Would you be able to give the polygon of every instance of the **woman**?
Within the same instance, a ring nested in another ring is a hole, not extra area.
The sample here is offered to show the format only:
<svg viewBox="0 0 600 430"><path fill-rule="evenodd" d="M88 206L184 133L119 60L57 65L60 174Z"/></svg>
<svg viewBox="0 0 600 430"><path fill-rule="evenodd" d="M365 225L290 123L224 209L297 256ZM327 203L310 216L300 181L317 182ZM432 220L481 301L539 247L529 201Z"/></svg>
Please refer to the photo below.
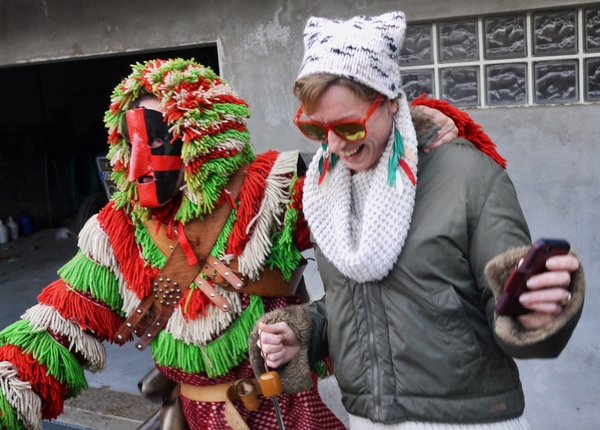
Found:
<svg viewBox="0 0 600 430"><path fill-rule="evenodd" d="M525 254L531 240L513 185L493 154L489 157L465 139L457 139L428 153L416 142L403 93L397 61L405 30L404 14L396 12L374 17L357 17L343 22L311 17L305 29L305 56L294 90L302 105L294 121L307 137L324 141L309 168L304 186L303 207L315 246L315 252L326 295L309 306L278 310L263 316L251 340L253 369L277 368L284 380L303 373L302 365L330 355L352 429L470 429L526 429L523 394L514 357L556 357L564 348L580 316L585 285L578 261L572 254L547 260L548 272L529 279L530 291L519 300L531 312L517 317L494 315L494 304L511 269Z"/></svg>

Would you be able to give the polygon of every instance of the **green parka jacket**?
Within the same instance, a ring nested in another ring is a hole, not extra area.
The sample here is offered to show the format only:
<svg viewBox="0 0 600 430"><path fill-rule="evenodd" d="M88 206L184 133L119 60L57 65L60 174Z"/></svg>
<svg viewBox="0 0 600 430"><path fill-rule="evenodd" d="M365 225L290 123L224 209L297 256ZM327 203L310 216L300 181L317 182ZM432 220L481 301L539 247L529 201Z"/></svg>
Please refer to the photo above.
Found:
<svg viewBox="0 0 600 430"><path fill-rule="evenodd" d="M524 398L517 367L512 357L556 357L565 346L579 318L583 298L551 333L523 333L516 321L509 317L515 336L498 337L494 294L484 272L488 261L510 249L531 244L530 235L512 183L504 170L467 140L457 139L427 154L420 153L416 202L406 243L394 268L382 281L361 284L345 277L323 255L316 244L315 253L326 294L324 298L311 304L312 330L307 356L310 362L331 355L344 406L352 414L368 418L375 422L395 423L407 420L471 423L503 420L520 416L524 408Z"/></svg>

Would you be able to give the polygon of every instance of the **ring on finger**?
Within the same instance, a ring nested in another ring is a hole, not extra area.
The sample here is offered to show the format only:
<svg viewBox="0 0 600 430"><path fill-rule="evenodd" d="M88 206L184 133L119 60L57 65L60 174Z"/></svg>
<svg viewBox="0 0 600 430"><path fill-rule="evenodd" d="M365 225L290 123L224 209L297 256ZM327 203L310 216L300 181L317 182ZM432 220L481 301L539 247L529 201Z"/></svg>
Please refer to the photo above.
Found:
<svg viewBox="0 0 600 430"><path fill-rule="evenodd" d="M571 299L572 295L570 291L568 291L567 294L567 296L561 303L562 306L566 306L566 305Z"/></svg>

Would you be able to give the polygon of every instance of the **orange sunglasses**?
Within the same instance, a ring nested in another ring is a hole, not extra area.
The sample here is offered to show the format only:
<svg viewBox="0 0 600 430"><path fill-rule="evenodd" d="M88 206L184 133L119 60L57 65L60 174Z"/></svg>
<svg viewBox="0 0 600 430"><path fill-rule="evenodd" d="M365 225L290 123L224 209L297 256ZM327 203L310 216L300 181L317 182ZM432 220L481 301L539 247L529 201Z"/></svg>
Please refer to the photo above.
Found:
<svg viewBox="0 0 600 430"><path fill-rule="evenodd" d="M384 100L383 96L379 95L373 102L363 117L359 119L346 120L330 124L325 124L313 121L309 119L301 119L304 112L302 105L299 109L293 121L294 123L307 138L318 141L326 141L328 132L332 131L341 138L348 141L357 141L365 139L367 134L366 123Z"/></svg>

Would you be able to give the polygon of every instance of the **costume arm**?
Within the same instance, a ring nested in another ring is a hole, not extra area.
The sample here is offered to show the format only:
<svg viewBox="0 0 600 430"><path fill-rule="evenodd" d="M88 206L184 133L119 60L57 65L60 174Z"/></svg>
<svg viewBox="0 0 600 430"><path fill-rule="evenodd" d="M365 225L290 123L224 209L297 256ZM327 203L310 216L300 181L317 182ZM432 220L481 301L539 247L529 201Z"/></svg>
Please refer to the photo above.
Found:
<svg viewBox="0 0 600 430"><path fill-rule="evenodd" d="M58 271L59 279L43 289L38 298L38 304L27 310L20 320L0 332L0 429L42 429L42 419L55 418L63 412L64 399L77 396L87 385L83 370L94 372L104 369L106 362L105 348L100 342L111 339L124 320L124 297L121 291L126 290L125 283L118 270L119 265L115 257L107 235L102 231L95 215L86 225L80 234L79 244L80 250L75 257Z"/></svg>
<svg viewBox="0 0 600 430"><path fill-rule="evenodd" d="M512 269L526 253L531 243L528 229L517 198L516 192L506 172L497 169L487 186L486 196L470 236L469 257L481 294L481 302L484 304L488 321L493 330L496 343L507 354L517 358L545 358L558 356L564 348L574 329L580 316L584 287L575 287L583 281L583 272L576 272L572 278L572 289L577 296L559 318L553 323L541 329L535 330L525 330L513 316L498 316L493 309L502 292L504 284ZM488 270L485 269L489 262Z"/></svg>

